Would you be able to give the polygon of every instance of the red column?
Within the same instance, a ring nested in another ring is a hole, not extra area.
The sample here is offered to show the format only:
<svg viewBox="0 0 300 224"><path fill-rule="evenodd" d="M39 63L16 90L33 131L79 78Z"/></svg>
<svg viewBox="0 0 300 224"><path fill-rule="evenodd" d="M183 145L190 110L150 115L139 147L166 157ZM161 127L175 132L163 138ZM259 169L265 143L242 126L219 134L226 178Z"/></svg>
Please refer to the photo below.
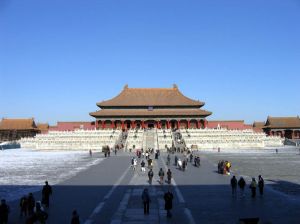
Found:
<svg viewBox="0 0 300 224"><path fill-rule="evenodd" d="M190 120L187 120L188 124L187 123L187 128L190 129Z"/></svg>
<svg viewBox="0 0 300 224"><path fill-rule="evenodd" d="M282 131L282 137L286 136L285 135L285 131Z"/></svg>
<svg viewBox="0 0 300 224"><path fill-rule="evenodd" d="M200 129L201 127L201 121L199 120L197 120L197 128Z"/></svg>
<svg viewBox="0 0 300 224"><path fill-rule="evenodd" d="M113 122L111 124L111 128L114 129L115 127L114 120L110 121Z"/></svg>
<svg viewBox="0 0 300 224"><path fill-rule="evenodd" d="M157 128L160 129L161 129L161 125L160 121L157 121Z"/></svg>
<svg viewBox="0 0 300 224"><path fill-rule="evenodd" d="M102 129L105 129L105 121L103 120L101 121L102 125Z"/></svg>
<svg viewBox="0 0 300 224"><path fill-rule="evenodd" d="M96 119L95 124L95 128L97 131L98 127L98 121Z"/></svg>
<svg viewBox="0 0 300 224"><path fill-rule="evenodd" d="M170 122L171 121L167 120L167 129L170 129Z"/></svg>
<svg viewBox="0 0 300 224"><path fill-rule="evenodd" d="M125 129L124 122L124 120L122 120L121 123L122 129Z"/></svg>
<svg viewBox="0 0 300 224"><path fill-rule="evenodd" d="M208 121L206 120L204 120L204 128L206 128L208 124Z"/></svg>
<svg viewBox="0 0 300 224"><path fill-rule="evenodd" d="M180 120L177 120L177 128L180 129Z"/></svg>
<svg viewBox="0 0 300 224"><path fill-rule="evenodd" d="M133 128L134 130L135 126L135 121L133 119L131 122L131 128Z"/></svg>
<svg viewBox="0 0 300 224"><path fill-rule="evenodd" d="M142 121L142 127L144 130L145 127L145 123L143 119Z"/></svg>

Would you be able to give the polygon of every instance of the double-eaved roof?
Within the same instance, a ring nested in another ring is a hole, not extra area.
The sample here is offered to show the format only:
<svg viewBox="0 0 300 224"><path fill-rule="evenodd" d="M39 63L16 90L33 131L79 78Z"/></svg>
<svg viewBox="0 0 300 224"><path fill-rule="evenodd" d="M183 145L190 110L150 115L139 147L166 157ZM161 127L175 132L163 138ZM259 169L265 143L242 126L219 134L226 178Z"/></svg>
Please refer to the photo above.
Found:
<svg viewBox="0 0 300 224"><path fill-rule="evenodd" d="M150 117L157 116L155 117L180 116L199 116L204 117L208 116L212 114L211 112L200 109L205 103L200 101L191 99L185 96L181 93L176 85L173 86L173 88L130 88L126 85L121 93L115 97L109 100L96 103L102 109L98 111L90 113L91 116L96 117Z"/></svg>

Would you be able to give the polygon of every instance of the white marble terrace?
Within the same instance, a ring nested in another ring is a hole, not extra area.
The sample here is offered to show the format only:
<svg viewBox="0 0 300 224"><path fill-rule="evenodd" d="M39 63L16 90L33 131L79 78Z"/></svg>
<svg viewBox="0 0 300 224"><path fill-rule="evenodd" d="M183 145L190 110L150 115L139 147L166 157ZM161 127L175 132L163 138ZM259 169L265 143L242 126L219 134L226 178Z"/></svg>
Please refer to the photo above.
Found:
<svg viewBox="0 0 300 224"><path fill-rule="evenodd" d="M240 148L254 148L277 147L283 146L283 139L279 137L268 137L263 133L256 133L251 130L245 130L209 129L180 129L186 147L196 149L231 148L229 149ZM105 146L114 147L121 135L121 130L107 129L109 130L81 130L61 132L62 131L51 131L47 134L40 134L32 138L24 138L20 140L21 147L26 148L54 150L86 150L84 149L101 150ZM125 145L125 149L140 149L144 146L144 142L146 137L144 129L130 129L128 132L128 136ZM156 129L153 133L156 135L154 139L158 139L154 146L163 151L166 151L166 146L170 148L173 142L171 129Z"/></svg>

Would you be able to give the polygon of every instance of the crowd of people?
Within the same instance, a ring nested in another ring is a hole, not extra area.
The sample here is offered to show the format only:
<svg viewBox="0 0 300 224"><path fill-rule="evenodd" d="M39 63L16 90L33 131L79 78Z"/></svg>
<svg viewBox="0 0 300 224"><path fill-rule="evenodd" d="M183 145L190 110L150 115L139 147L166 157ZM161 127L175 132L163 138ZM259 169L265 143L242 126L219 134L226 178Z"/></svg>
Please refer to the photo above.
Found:
<svg viewBox="0 0 300 224"><path fill-rule="evenodd" d="M218 173L221 174L226 175L230 175L230 171L232 164L228 161L227 161L222 160L218 162Z"/></svg>
<svg viewBox="0 0 300 224"><path fill-rule="evenodd" d="M232 190L232 196L235 197L237 196L237 187L239 187L240 191L240 195L242 198L245 197L245 192L246 182L244 178L242 176L238 181L235 175L231 179L230 183ZM257 183L255 178L253 177L250 184L249 183L249 187L251 191L251 197L253 198L257 197L256 196L257 187L258 187L261 198L262 197L264 193L264 180L262 176L260 174L258 177L258 183Z"/></svg>
<svg viewBox="0 0 300 224"><path fill-rule="evenodd" d="M43 187L41 200L36 200L36 199L32 192L27 195L22 196L19 202L20 216L20 221L17 223L34 224L45 224L47 220L49 215L48 211L50 204L50 197L52 194L52 188L46 180ZM0 210L0 224L8 224L9 222L10 207L7 203L5 199L1 199ZM79 216L76 210L73 210L70 223L73 224L80 224Z"/></svg>

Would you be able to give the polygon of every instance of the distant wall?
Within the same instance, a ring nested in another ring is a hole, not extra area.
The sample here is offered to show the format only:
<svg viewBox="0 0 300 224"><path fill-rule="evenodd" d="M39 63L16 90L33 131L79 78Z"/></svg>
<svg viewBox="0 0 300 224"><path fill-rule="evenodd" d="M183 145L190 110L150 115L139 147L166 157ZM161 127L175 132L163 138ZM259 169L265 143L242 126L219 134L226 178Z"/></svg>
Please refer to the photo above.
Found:
<svg viewBox="0 0 300 224"><path fill-rule="evenodd" d="M229 130L240 130L253 129L252 125L249 125L245 124L243 120L239 121L208 121L207 128L216 129L219 125L221 128L225 128Z"/></svg>
<svg viewBox="0 0 300 224"><path fill-rule="evenodd" d="M81 129L84 130L91 130L95 129L95 122L57 122L57 125L55 126L50 126L49 129L51 131L72 131Z"/></svg>

